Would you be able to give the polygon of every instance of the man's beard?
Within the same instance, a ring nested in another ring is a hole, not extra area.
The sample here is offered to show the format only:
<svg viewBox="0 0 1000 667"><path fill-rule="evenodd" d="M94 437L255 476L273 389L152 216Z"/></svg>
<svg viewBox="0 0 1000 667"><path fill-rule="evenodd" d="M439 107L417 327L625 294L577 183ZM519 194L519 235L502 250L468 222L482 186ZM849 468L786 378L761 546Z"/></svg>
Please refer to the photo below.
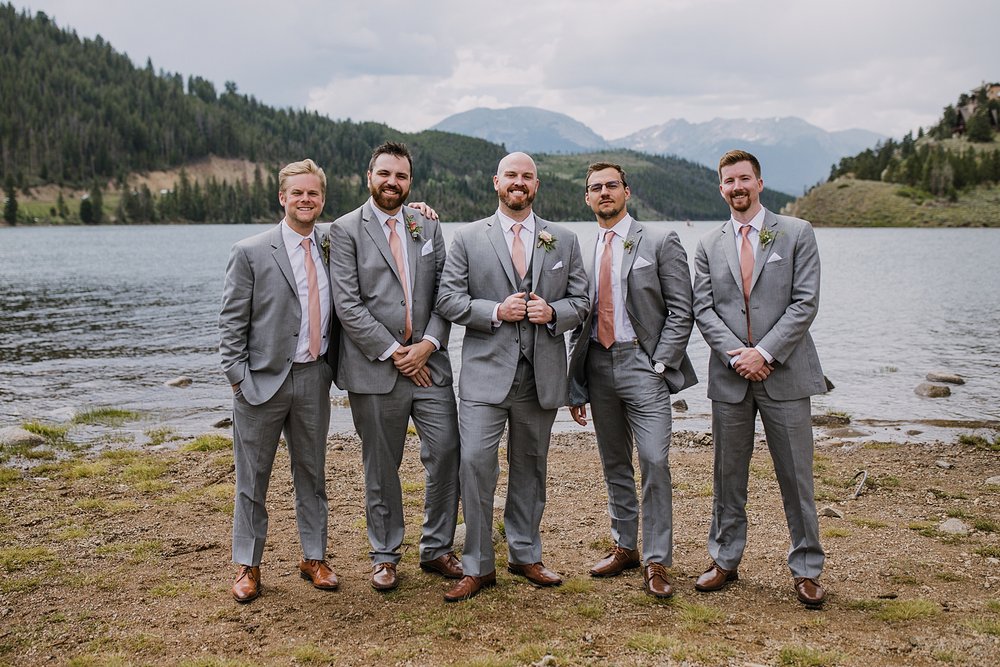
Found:
<svg viewBox="0 0 1000 667"><path fill-rule="evenodd" d="M516 211L520 211L531 207L534 199L534 195L527 187L522 190L516 190L525 194L524 200L514 201L510 196L511 188L508 188L508 190L500 193L500 200L510 209Z"/></svg>
<svg viewBox="0 0 1000 667"><path fill-rule="evenodd" d="M389 188L385 185L380 188L370 188L370 192L375 202L380 209L389 211L394 210L404 203L409 193L409 189L404 190L400 188Z"/></svg>
<svg viewBox="0 0 1000 667"><path fill-rule="evenodd" d="M748 210L753 203L748 191L735 191L730 194L729 203L733 209L739 212L744 212ZM735 200L739 196L743 196L743 203L737 204Z"/></svg>
<svg viewBox="0 0 1000 667"><path fill-rule="evenodd" d="M619 206L612 200L608 200L607 202L601 202L596 213L597 217L603 220L611 220L618 216L624 208ZM605 209L600 207L605 203L612 203L612 209Z"/></svg>

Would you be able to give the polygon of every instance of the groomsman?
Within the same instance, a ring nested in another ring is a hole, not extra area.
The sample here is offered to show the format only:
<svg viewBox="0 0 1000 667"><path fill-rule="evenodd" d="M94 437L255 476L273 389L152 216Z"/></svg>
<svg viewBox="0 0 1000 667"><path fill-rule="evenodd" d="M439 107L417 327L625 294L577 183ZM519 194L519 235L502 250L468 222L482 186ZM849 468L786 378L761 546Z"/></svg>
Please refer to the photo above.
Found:
<svg viewBox="0 0 1000 667"><path fill-rule="evenodd" d="M404 534L403 500L399 474L408 424L411 417L421 441L421 460L425 468L424 515L420 548L420 568L454 579L462 577L462 566L451 549L457 520L459 448L457 413L447 346L452 324L433 311L446 254L440 223L421 214L425 210L404 206L412 185L412 157L405 144L387 142L374 149L366 176L371 197L360 207L336 220L331 227L330 273L333 277L333 297L343 328L338 385L347 390L356 429L361 438L366 490L366 516L373 568L370 584L380 592L398 587L397 571Z"/></svg>
<svg viewBox="0 0 1000 667"><path fill-rule="evenodd" d="M436 310L445 318L465 327L460 383L461 484L467 532L462 561L464 577L444 595L448 602L468 599L495 582L495 556L492 540L493 499L499 474L498 447L507 426L508 487L504 523L508 547L508 570L541 587L561 584L561 578L542 564L540 526L544 507L549 439L556 412L567 400L566 351L563 334L579 325L589 306L585 273L575 233L536 217L531 207L539 186L536 166L528 154L512 153L501 160L493 180L500 206L494 215L458 229L444 269Z"/></svg>
<svg viewBox="0 0 1000 667"><path fill-rule="evenodd" d="M624 170L617 164L601 162L590 165L586 178L585 202L593 209L600 229L586 255L590 281L591 310L571 339L569 406L573 419L585 426L589 401L608 492L608 504L614 548L589 571L593 577L609 577L644 564L643 573L647 594L667 598L674 592L665 569L672 565L672 495L668 453L671 439L671 395L698 382L685 350L693 327L691 279L686 255L677 234L641 224L630 216L625 206L631 195ZM639 550L639 510L632 457L637 448L642 484L642 555Z"/></svg>
<svg viewBox="0 0 1000 667"><path fill-rule="evenodd" d="M731 219L701 239L695 255L694 307L697 324L710 348L708 396L712 401L712 427L715 451L713 512L707 545L713 563L695 582L698 591L717 591L738 578L738 568L746 543L747 527L746 506L750 458L753 450L756 415L760 414L781 494L791 540L788 561L798 599L807 606L821 606L827 594L818 581L826 558L820 543L813 483L813 440L809 396L827 391L825 381L809 328L819 308L820 260L813 228L805 220L773 214L759 203L763 184L759 160L749 153L737 149L722 156L719 163L720 193L731 209Z"/></svg>
<svg viewBox="0 0 1000 667"><path fill-rule="evenodd" d="M279 200L286 214L277 226L234 245L229 258L220 317L222 368L234 391L233 436L236 480L232 546L233 560L240 566L231 593L242 604L257 599L262 589L260 567L268 526L265 501L279 437L283 432L288 449L295 492L295 509L303 556L299 564L300 575L319 589L332 590L338 587L338 578L326 562L328 506L325 484L325 452L330 413L329 389L336 369L338 324L330 297L331 289L322 249L330 247L327 237L313 228L325 204L326 175L311 159L286 165L279 173Z"/></svg>

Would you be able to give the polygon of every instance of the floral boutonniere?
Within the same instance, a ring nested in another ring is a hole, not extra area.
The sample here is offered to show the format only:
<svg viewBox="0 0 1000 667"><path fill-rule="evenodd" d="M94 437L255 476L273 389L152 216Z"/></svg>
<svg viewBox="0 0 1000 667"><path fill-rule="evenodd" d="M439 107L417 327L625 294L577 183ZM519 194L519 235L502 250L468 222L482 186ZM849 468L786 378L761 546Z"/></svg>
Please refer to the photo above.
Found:
<svg viewBox="0 0 1000 667"><path fill-rule="evenodd" d="M324 235L321 240L320 246L322 258L324 263L329 263L330 247L330 238L328 235Z"/></svg>
<svg viewBox="0 0 1000 667"><path fill-rule="evenodd" d="M544 247L546 252L550 252L555 247L556 241L555 237L550 233L544 230L539 232L538 237L537 247Z"/></svg>
<svg viewBox="0 0 1000 667"><path fill-rule="evenodd" d="M409 234L414 241L419 241L422 230L421 226L417 224L413 214L405 214L404 219Z"/></svg>
<svg viewBox="0 0 1000 667"><path fill-rule="evenodd" d="M623 243L623 248L626 253L630 254L634 245L634 239L626 239Z"/></svg>
<svg viewBox="0 0 1000 667"><path fill-rule="evenodd" d="M761 246L765 246L772 242L776 238L777 234L773 231L769 229L762 229L758 234L758 241Z"/></svg>

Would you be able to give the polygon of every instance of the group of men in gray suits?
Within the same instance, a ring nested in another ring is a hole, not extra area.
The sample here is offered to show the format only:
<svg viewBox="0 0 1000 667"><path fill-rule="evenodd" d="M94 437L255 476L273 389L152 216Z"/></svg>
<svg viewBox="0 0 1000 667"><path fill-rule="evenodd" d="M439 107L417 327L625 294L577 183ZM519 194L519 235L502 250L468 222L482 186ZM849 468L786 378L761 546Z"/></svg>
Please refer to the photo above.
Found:
<svg viewBox="0 0 1000 667"><path fill-rule="evenodd" d="M419 549L422 569L457 581L443 596L449 603L468 599L496 583L493 516L501 437L507 432L508 493L504 513L508 571L538 586L560 585L563 579L542 563L541 525L552 424L561 405L584 425L589 402L607 487L613 549L589 571L592 576L613 576L641 566L646 592L657 597L671 596L672 506L668 455L671 435L670 396L698 382L685 348L695 321L712 349L709 376L715 446L715 494L709 544L712 564L694 586L701 591L719 590L735 579L747 536L745 506L756 413L760 412L779 481L792 540L789 561L800 601L820 605L826 594L817 581L823 564L813 497L809 396L826 388L808 329L818 306L819 264L814 235L807 222L773 214L760 207L760 165L751 154L733 150L720 160L720 191L733 217L698 246L693 291L687 257L677 235L640 224L626 210L631 193L621 166L596 162L587 172L585 198L601 228L583 251L575 233L537 217L531 207L540 186L535 162L523 152L503 157L493 179L499 202L496 214L459 228L448 252L434 211L421 204L405 205L412 181L412 157L404 145L388 141L374 151L367 174L371 199L330 225L315 225L325 202L325 174L310 160L289 164L278 177L285 218L276 228L237 243L231 252L221 316L223 368L233 387L236 484L232 557L239 567L232 591L237 602L249 602L261 593L260 563L267 531L266 492L279 435L284 432L291 462L302 555L299 572L317 588L335 590L339 581L325 560L327 515L324 470L331 380L348 393L356 429L362 442L373 589L396 589L404 526L399 469L410 419L420 438L420 456L426 470L424 517ZM457 409L447 348L452 322L465 327ZM460 495L467 529L461 562L452 550ZM633 448L641 469L641 503L636 494Z"/></svg>

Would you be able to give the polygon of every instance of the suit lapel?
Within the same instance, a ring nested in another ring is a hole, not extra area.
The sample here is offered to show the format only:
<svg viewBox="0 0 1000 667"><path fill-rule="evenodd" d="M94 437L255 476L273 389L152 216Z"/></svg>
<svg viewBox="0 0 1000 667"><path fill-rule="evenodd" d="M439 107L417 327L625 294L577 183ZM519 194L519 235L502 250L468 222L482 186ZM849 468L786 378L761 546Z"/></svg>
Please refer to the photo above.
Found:
<svg viewBox="0 0 1000 667"><path fill-rule="evenodd" d="M751 283L751 293L763 269L766 265L767 261L774 252L775 241L773 240L766 245L759 243L755 256L755 261L754 270ZM766 229L771 231L774 235L772 239L776 238L777 232L778 220L770 211L765 209L765 216L762 225L762 230Z"/></svg>
<svg viewBox="0 0 1000 667"><path fill-rule="evenodd" d="M513 266L509 250L505 241L503 229L498 217L494 215L487 224L487 236L491 243L498 257L510 283L516 292L519 285Z"/></svg>
<svg viewBox="0 0 1000 667"><path fill-rule="evenodd" d="M621 287L623 303L627 305L628 301L628 278L637 257L643 229L639 223L633 219L628 235L623 245L623 252L621 266ZM629 246L626 250L624 246Z"/></svg>
<svg viewBox="0 0 1000 667"><path fill-rule="evenodd" d="M401 211L403 218L402 222L403 226L401 230L403 237L400 239L407 245L406 258L409 275L413 284L416 284L416 274L418 263L417 261L420 255L424 241L423 237L418 234L416 240L410 232L406 220L408 216L412 217L412 213L408 212L404 207Z"/></svg>
<svg viewBox="0 0 1000 667"><path fill-rule="evenodd" d="M539 290L539 283L542 271L546 251L537 240L540 233L547 228L548 223L535 216L535 232L531 241L531 256L532 288L537 294Z"/></svg>
<svg viewBox="0 0 1000 667"><path fill-rule="evenodd" d="M381 253L387 264L392 272L402 284L402 279L400 276L386 236L382 229L382 225L372 209L369 203L365 203L362 212L362 223L365 230Z"/></svg>
<svg viewBox="0 0 1000 667"><path fill-rule="evenodd" d="M722 249L732 273L734 280L742 292L742 277L738 253L736 248L734 236L732 234L732 221L730 220L723 224L719 232Z"/></svg>
<svg viewBox="0 0 1000 667"><path fill-rule="evenodd" d="M272 255L278 265L280 270L293 292L297 295L298 291L294 273L291 266L285 246L280 223L272 231L270 237L270 243L273 249Z"/></svg>
<svg viewBox="0 0 1000 667"><path fill-rule="evenodd" d="M593 240L593 248L588 248L590 261L585 267L586 272L588 276L589 287L591 303L596 303L597 291L599 277L595 270L597 250L600 244L601 233ZM603 228L599 231L603 233Z"/></svg>

